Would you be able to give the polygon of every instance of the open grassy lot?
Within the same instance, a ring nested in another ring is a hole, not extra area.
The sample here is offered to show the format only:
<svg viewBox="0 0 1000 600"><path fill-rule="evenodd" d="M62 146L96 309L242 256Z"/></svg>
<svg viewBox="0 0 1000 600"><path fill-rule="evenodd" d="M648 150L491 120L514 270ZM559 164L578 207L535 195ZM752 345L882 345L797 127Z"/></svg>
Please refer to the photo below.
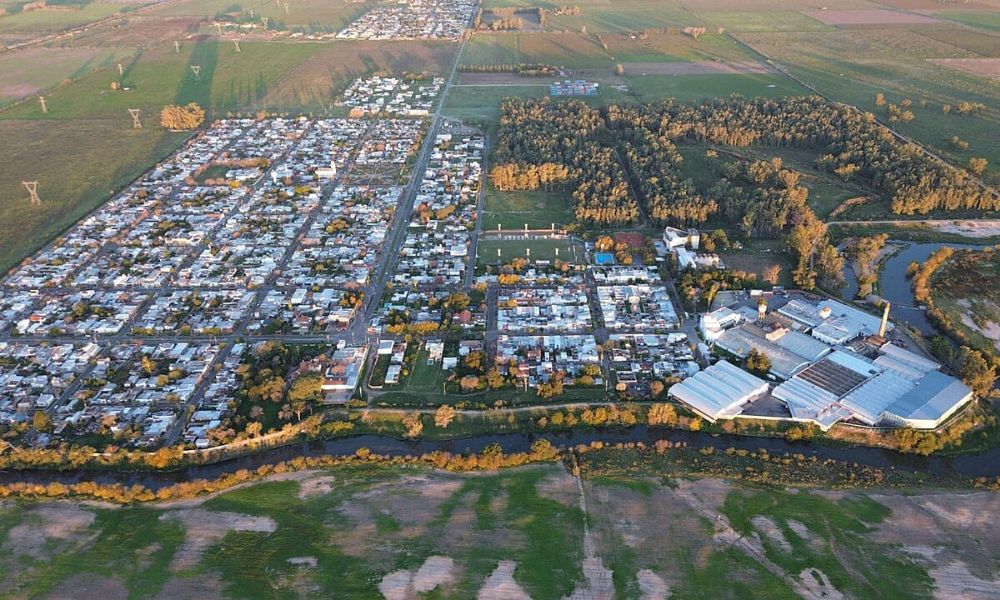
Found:
<svg viewBox="0 0 1000 600"><path fill-rule="evenodd" d="M533 240L482 240L478 242L477 259L480 263L495 263L497 259L497 250L501 250L501 261L506 262L516 257L526 257L526 251L530 248L530 260L553 260L557 258L579 262L584 261L584 251L582 243L568 239L564 240L537 239ZM558 256L555 254L558 248Z"/></svg>
<svg viewBox="0 0 1000 600"><path fill-rule="evenodd" d="M726 96L734 93L749 97L753 96L774 97L793 95L804 95L810 92L783 75L760 73L686 75L681 76L625 74L630 90L630 96L640 101L647 101L670 97L685 101L695 101L713 97Z"/></svg>
<svg viewBox="0 0 1000 600"><path fill-rule="evenodd" d="M700 13L710 25L734 32L767 31L795 31L830 30L832 27L799 12L791 10L780 10L776 11L756 12L735 11Z"/></svg>
<svg viewBox="0 0 1000 600"><path fill-rule="evenodd" d="M463 64L543 64L571 68L600 68L613 66L612 58L594 35L574 33L528 33L486 34L476 33L468 45L462 58Z"/></svg>
<svg viewBox="0 0 1000 600"><path fill-rule="evenodd" d="M688 35L673 31L662 33L655 33L642 37L623 35L609 35L602 38L608 47L608 51L614 61L622 63L637 62L712 61L738 61L742 62L757 60L754 55L727 35L705 33L696 40Z"/></svg>
<svg viewBox="0 0 1000 600"><path fill-rule="evenodd" d="M3 595L97 598L108 597L290 598L303 594L360 598L396 597L415 585L439 598L472 598L484 587L519 591L537 598L564 597L582 580L582 511L550 489L572 481L560 466L537 467L471 477L415 469L370 467L324 472L305 472L236 490L205 501L159 505L154 508L91 509L68 504L5 507L4 521L21 523L2 532L10 550L4 557ZM31 526L42 528L35 546L26 537Z"/></svg>
<svg viewBox="0 0 1000 600"><path fill-rule="evenodd" d="M120 12L126 12L151 3L152 2L116 2L112 0L93 0L89 2L82 2L78 5L69 7L51 7L43 10L17 11L0 17L0 34L40 34L51 33L96 21ZM8 7L15 3L2 3Z"/></svg>
<svg viewBox="0 0 1000 600"><path fill-rule="evenodd" d="M773 265L777 265L781 268L777 285L793 286L791 274L795 266L785 253L785 244L780 240L753 240L744 244L744 248L738 251L726 250L719 250L718 252L728 268L735 271L741 271L757 274L760 279L765 269Z"/></svg>
<svg viewBox="0 0 1000 600"><path fill-rule="evenodd" d="M118 62L128 63L135 53L135 49L85 48L42 48L38 47L18 52L0 54L0 106L37 93L65 81L82 77L95 70L104 69L115 69Z"/></svg>
<svg viewBox="0 0 1000 600"><path fill-rule="evenodd" d="M245 42L237 55L232 44L204 41L184 43L179 54L172 48L161 47L144 52L132 63L125 65L126 69L121 81L129 90L111 91L111 82L119 79L117 69L109 68L86 76L78 81L54 91L47 97L49 112L43 115L38 103L26 103L0 114L0 118L44 118L48 119L117 118L128 119L127 107L140 107L148 120L155 117L164 104L196 102L217 114L240 110L251 111L262 108L279 108L265 100L287 73L325 48L320 44L298 43L276 44ZM190 65L201 65L199 81L191 70Z"/></svg>
<svg viewBox="0 0 1000 600"><path fill-rule="evenodd" d="M465 119L497 121L498 117L498 107L503 98L510 97L517 97L534 98L548 96L548 87L535 85L533 86L455 86L450 91L443 112L448 116Z"/></svg>
<svg viewBox="0 0 1000 600"><path fill-rule="evenodd" d="M303 596L470 598L653 597L744 599L748 598L847 597L913 598L950 597L973 586L988 595L1000 592L993 549L1000 540L988 517L1000 507L998 496L991 493L786 490L776 487L756 487L710 478L674 478L684 467L670 455L638 458L634 451L593 451L585 455L581 481L557 464L464 475L414 467L360 466L288 473L211 497L120 508L56 502L6 502L0 506L1 593L6 597L141 598L293 598Z"/></svg>
<svg viewBox="0 0 1000 600"><path fill-rule="evenodd" d="M131 129L131 125L124 120L101 120L0 120L0 165L0 195L4 200L0 207L0 269L4 272L86 214L157 161L165 157L186 139L186 135L166 132L158 128ZM39 180L39 194L42 200L42 207L29 207L28 196L20 181L26 180Z"/></svg>
<svg viewBox="0 0 1000 600"><path fill-rule="evenodd" d="M522 229L526 223L530 229L549 228L553 222L558 228L574 221L572 202L565 193L557 192L527 191L499 192L488 183L482 227L486 230L496 230L498 225L504 229Z"/></svg>

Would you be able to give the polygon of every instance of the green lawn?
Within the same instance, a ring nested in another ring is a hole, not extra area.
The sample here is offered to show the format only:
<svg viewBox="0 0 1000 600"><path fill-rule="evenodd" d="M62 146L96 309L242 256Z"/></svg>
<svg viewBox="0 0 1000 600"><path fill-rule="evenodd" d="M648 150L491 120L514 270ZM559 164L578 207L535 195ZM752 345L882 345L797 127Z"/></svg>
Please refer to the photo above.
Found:
<svg viewBox="0 0 1000 600"><path fill-rule="evenodd" d="M501 251L501 261L508 262L515 257L526 257L528 248L530 251L530 260L550 260L560 259L573 262L583 262L585 258L582 244L569 239L559 240L539 239L541 240L516 240L510 241L480 240L477 249L477 260L482 263L490 264L497 262L497 249Z"/></svg>
<svg viewBox="0 0 1000 600"><path fill-rule="evenodd" d="M499 226L505 229L522 229L526 223L530 229L549 228L553 223L558 227L572 223L574 219L572 200L563 192L525 191L499 192L491 184L487 184L483 225L483 230L496 230Z"/></svg>
<svg viewBox="0 0 1000 600"><path fill-rule="evenodd" d="M491 120L495 122L498 118L498 106L503 99L509 97L516 97L535 98L548 96L548 88L544 86L457 86L450 90L443 111L445 115L457 118Z"/></svg>
<svg viewBox="0 0 1000 600"><path fill-rule="evenodd" d="M408 390L432 392L442 390L442 386L448 375L441 369L441 362L428 363L429 354L425 348L421 348L421 350L417 353L415 362L407 382L404 387Z"/></svg>

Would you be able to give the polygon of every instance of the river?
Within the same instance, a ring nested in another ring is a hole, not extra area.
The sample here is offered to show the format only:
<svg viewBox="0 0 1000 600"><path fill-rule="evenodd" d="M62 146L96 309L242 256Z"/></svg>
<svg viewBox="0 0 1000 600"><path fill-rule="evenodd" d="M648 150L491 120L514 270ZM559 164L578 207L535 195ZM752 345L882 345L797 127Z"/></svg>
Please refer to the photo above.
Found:
<svg viewBox="0 0 1000 600"><path fill-rule="evenodd" d="M936 251L944 246L959 249L974 249L987 247L982 245L951 243L913 243L891 240L887 243L905 246L886 260L882 267L879 280L879 289L882 297L892 303L891 313L894 321L906 323L919 331L925 336L931 336L937 333L924 311L918 307L913 294L911 282L907 276L907 270L911 262L922 264ZM853 299L858 290L857 276L849 265L845 269L845 278L847 285L842 293L844 298Z"/></svg>
<svg viewBox="0 0 1000 600"><path fill-rule="evenodd" d="M190 466L172 471L77 470L69 471L42 469L0 471L0 484L19 482L39 483L60 482L66 484L91 481L107 484L142 485L154 491L178 482L199 479L214 479L241 469L254 469L265 464L273 464L303 456L350 456L363 447L382 455L397 456L418 455L437 450L459 453L479 452L495 443L508 453L529 451L535 440L546 439L562 449L599 440L606 443L643 442L650 445L661 439L686 443L688 447L698 449L706 446L743 448L749 450L765 449L772 454L798 453L820 459L831 459L882 468L944 476L987 477L1000 476L1000 447L980 453L947 458L915 456L872 447L835 447L805 442L790 442L780 438L733 436L635 426L628 428L604 428L535 434L523 433L494 434L443 441L426 440L406 441L379 435L363 435L289 445L211 464Z"/></svg>

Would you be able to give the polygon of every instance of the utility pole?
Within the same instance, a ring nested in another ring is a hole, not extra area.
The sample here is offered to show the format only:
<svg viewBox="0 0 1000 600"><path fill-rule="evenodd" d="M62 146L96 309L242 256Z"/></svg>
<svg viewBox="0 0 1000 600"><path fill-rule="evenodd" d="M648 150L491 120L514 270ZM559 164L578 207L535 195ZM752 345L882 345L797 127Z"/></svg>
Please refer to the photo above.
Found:
<svg viewBox="0 0 1000 600"><path fill-rule="evenodd" d="M178 53L180 52L180 46L179 41L176 41L175 39L174 44L175 48L175 52Z"/></svg>
<svg viewBox="0 0 1000 600"><path fill-rule="evenodd" d="M39 99L41 106L42 113L48 113L48 111L46 101L44 96L39 96Z"/></svg>
<svg viewBox="0 0 1000 600"><path fill-rule="evenodd" d="M191 69L195 76L196 81L201 81L200 78L200 65L191 65Z"/></svg>
<svg viewBox="0 0 1000 600"><path fill-rule="evenodd" d="M133 129L139 129L143 127L140 121L140 116L141 110L138 108L129 108L128 111L132 117L133 121Z"/></svg>
<svg viewBox="0 0 1000 600"><path fill-rule="evenodd" d="M30 206L40 206L41 202L37 192L38 182L37 180L35 181L22 181L22 185L27 189L30 195Z"/></svg>

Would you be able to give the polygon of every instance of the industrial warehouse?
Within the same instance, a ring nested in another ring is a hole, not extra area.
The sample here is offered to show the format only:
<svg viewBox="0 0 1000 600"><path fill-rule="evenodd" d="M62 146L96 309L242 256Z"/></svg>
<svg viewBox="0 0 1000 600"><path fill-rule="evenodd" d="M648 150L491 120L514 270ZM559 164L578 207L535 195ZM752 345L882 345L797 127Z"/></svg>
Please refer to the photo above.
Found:
<svg viewBox="0 0 1000 600"><path fill-rule="evenodd" d="M959 380L940 371L941 365L888 341L890 305L886 305L881 319L839 302L793 293L737 292L721 299L724 305L702 316L700 328L716 354L744 362L752 353L767 358L769 382L740 369L725 359L670 389L670 395L710 421L735 417L772 418L811 423L825 431L840 421L872 426L932 429L939 426L974 397L970 388ZM756 403L781 407L783 415L755 409Z"/></svg>

